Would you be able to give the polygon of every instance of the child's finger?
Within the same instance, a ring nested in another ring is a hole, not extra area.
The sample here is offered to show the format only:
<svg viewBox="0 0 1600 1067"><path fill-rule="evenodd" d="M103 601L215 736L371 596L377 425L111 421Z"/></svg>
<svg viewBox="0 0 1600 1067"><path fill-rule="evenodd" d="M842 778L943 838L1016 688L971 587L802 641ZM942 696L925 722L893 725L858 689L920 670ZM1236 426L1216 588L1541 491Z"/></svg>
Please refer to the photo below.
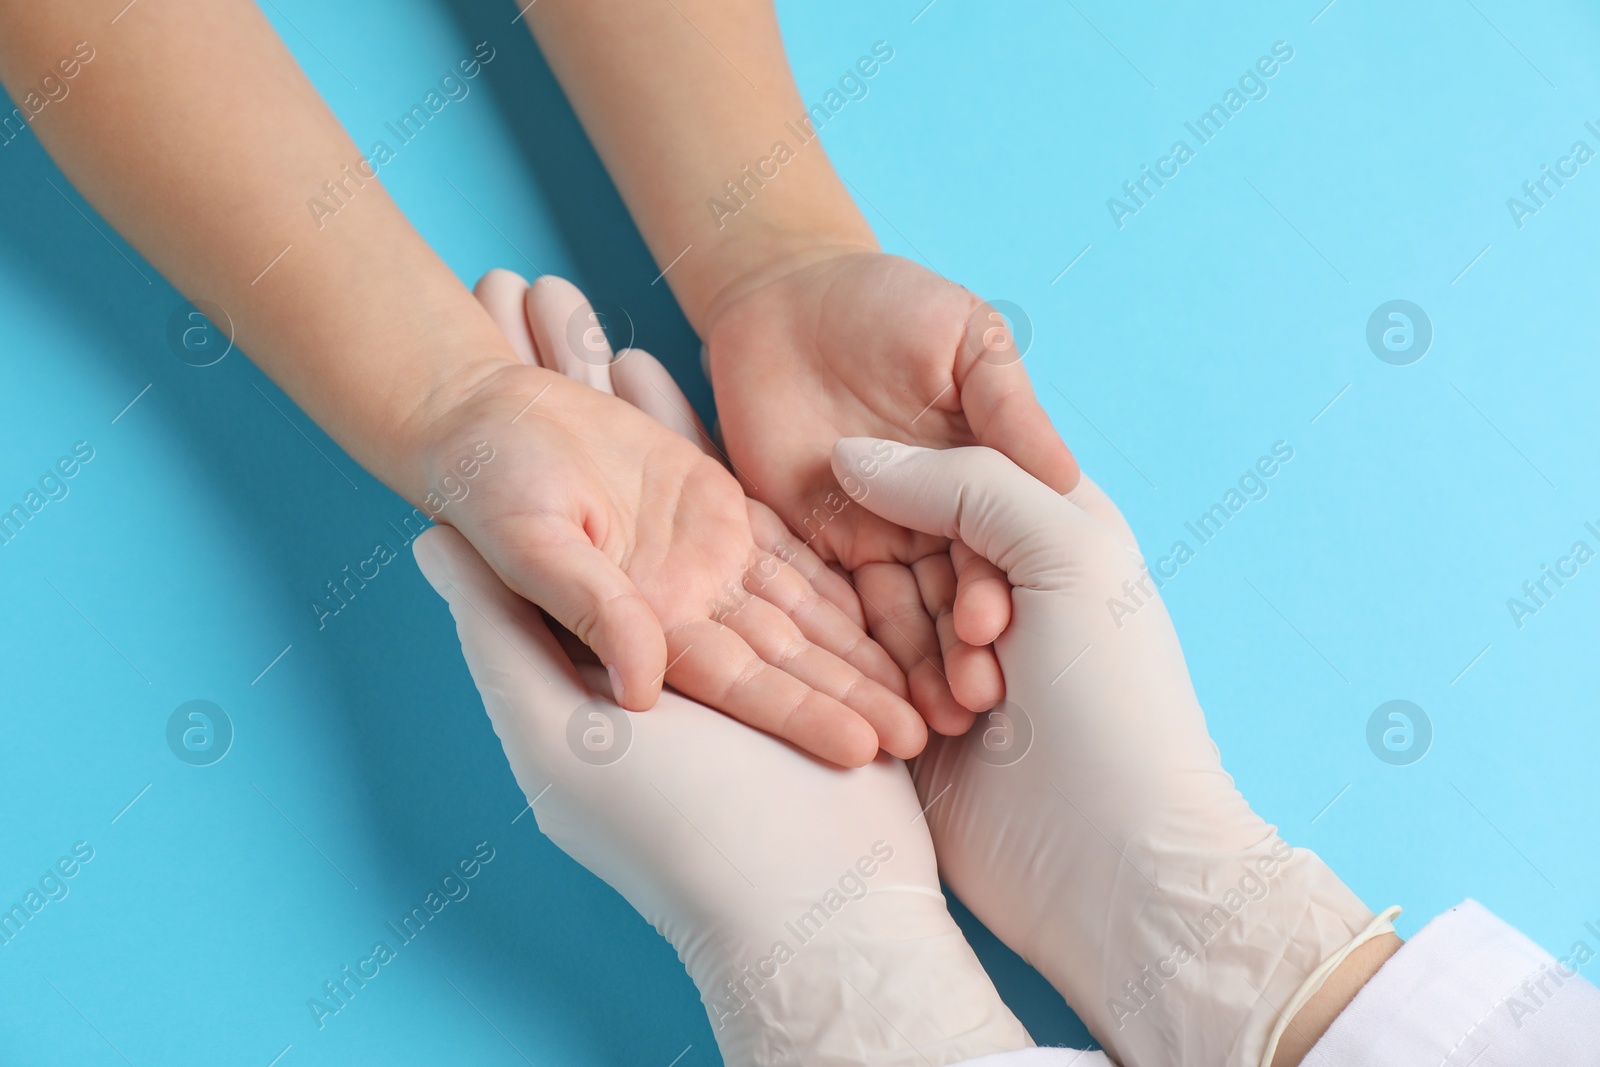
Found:
<svg viewBox="0 0 1600 1067"><path fill-rule="evenodd" d="M972 726L973 713L955 700L945 674L938 635L927 612L913 571L903 563L869 563L856 569L853 575L867 615L870 632L905 674L911 702L934 732L950 735L962 734Z"/></svg>
<svg viewBox="0 0 1600 1067"><path fill-rule="evenodd" d="M966 644L975 646L991 645L1009 623L1011 615L1011 586L1003 572L991 562L958 540L951 543L950 556L956 574L956 592L953 616L955 631Z"/></svg>
<svg viewBox="0 0 1600 1067"><path fill-rule="evenodd" d="M707 618L682 626L672 634L673 647L682 646L669 666L667 682L687 697L720 709L736 719L788 741L821 758L846 767L859 767L872 761L880 746L875 729L855 711L762 659L737 632Z"/></svg>
<svg viewBox="0 0 1600 1067"><path fill-rule="evenodd" d="M922 558L911 565L925 607L934 620L943 659L945 673L952 695L961 706L973 712L985 711L999 703L1004 693L1004 684L994 651L988 644L972 645L958 636L953 616L953 610L957 595L957 580L950 554L942 552Z"/></svg>
<svg viewBox="0 0 1600 1067"><path fill-rule="evenodd" d="M774 555L765 555L746 570L745 589L777 608L811 641L847 662L866 676L902 698L906 695L904 676L884 649L869 637L864 629L819 592L800 572Z"/></svg>
<svg viewBox="0 0 1600 1067"><path fill-rule="evenodd" d="M793 535L774 511L752 498L747 498L747 508L754 542L763 550L784 559L810 583L817 592L844 612L857 628L865 631L866 621L859 597L847 576L827 564L803 541Z"/></svg>

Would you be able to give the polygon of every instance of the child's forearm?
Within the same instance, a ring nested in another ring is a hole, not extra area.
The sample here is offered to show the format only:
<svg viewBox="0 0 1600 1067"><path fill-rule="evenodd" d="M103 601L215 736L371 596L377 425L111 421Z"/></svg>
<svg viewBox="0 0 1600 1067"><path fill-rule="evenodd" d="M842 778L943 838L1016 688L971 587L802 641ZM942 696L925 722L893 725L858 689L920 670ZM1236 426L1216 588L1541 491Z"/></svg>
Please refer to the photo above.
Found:
<svg viewBox="0 0 1600 1067"><path fill-rule="evenodd" d="M742 276L815 245L876 247L875 240L816 138L787 62L775 13L769 0L683 0L645 5L626 0L586 0L582 3L531 4L526 17L656 258L691 322L699 328L716 294Z"/></svg>
<svg viewBox="0 0 1600 1067"><path fill-rule="evenodd" d="M164 0L125 7L126 0L81 0L70 5L0 4L0 76L16 103L28 111L28 94L69 55L80 60L66 96L39 109L31 125L72 183L149 261L191 299L212 301L227 311L240 346L361 463L409 497L417 493L406 434L418 411L487 364L512 358L502 339L468 292L417 234L366 167L357 149L251 0ZM337 214L316 219L308 203L315 197L328 204L324 182L342 183Z"/></svg>

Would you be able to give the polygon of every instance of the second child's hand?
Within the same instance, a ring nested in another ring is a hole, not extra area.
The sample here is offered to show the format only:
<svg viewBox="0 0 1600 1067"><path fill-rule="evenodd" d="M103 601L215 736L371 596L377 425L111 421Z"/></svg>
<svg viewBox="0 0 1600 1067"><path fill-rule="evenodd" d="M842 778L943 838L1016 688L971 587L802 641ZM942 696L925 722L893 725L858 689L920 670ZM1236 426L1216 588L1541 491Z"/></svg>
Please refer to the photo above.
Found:
<svg viewBox="0 0 1600 1067"><path fill-rule="evenodd" d="M871 493L870 472L856 472L853 483L837 481L829 460L836 440L863 434L932 447L984 444L1002 452L1060 492L1076 484L1077 467L1036 398L1005 318L969 291L901 257L848 247L798 253L730 286L708 311L708 348L724 437L735 466L808 543L852 574L874 634L905 672L914 704L936 732L955 735L1004 697L1004 685L991 645L1010 620L1010 587L998 570L963 546L886 521L849 498Z"/></svg>

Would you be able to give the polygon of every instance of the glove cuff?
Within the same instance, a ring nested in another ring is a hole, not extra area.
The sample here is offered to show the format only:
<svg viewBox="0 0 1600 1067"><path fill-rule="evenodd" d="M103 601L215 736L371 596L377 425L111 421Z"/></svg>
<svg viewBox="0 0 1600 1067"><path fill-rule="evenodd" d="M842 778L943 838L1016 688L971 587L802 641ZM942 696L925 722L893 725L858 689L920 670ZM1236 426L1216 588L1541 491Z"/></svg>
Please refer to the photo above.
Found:
<svg viewBox="0 0 1600 1067"><path fill-rule="evenodd" d="M1279 1012L1279 1017L1258 1060L1258 1067L1270 1067L1281 1039L1293 1019L1332 975L1356 949L1377 937L1394 932L1393 920L1401 913L1401 906L1392 905L1374 917L1368 925L1353 938L1326 959L1307 976Z"/></svg>
<svg viewBox="0 0 1600 1067"><path fill-rule="evenodd" d="M1101 948L1113 965L1099 974L1103 1011L1069 993L1068 999L1115 1058L1130 1067L1176 1063L1213 1067L1254 1067L1269 1062L1287 1023L1353 948L1388 929L1392 913L1378 919L1312 851L1291 848L1275 835L1243 852L1211 853L1168 850L1144 858L1153 879L1124 880L1113 898L1121 901Z"/></svg>

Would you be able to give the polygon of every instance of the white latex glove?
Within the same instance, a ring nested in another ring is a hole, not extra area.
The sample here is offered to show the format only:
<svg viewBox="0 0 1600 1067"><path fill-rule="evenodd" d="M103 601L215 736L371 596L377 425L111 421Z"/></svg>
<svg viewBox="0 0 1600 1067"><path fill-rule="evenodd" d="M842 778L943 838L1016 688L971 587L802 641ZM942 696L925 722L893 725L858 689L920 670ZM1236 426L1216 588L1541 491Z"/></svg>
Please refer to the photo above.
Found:
<svg viewBox="0 0 1600 1067"><path fill-rule="evenodd" d="M611 701L605 673L596 663L578 674L532 605L509 590L457 531L443 526L418 537L414 551L424 574L450 605L469 667L540 829L568 854L615 888L675 947L702 996L725 1062L731 1065L944 1064L1033 1044L1003 1002L946 909L928 832L905 764L885 755L858 770L842 771L668 689L650 713L626 713ZM623 398L716 455L709 439L666 369L642 350L611 356L588 305L571 285L548 276L531 286L510 272L494 271L478 283L479 299L524 357ZM788 560L826 595L840 579L799 543ZM774 540L787 534L774 515L753 503L752 524L771 519Z"/></svg>
<svg viewBox="0 0 1600 1067"><path fill-rule="evenodd" d="M462 649L510 764L544 834L623 895L675 948L699 990L725 1062L731 1065L940 1065L1033 1044L1001 999L946 908L920 803L903 762L886 755L854 771L839 769L669 690L649 713L625 712L609 699L605 674L597 664L579 676L532 605L507 589L458 532L436 526L413 543L420 568L454 613Z"/></svg>
<svg viewBox="0 0 1600 1067"><path fill-rule="evenodd" d="M1173 627L1120 513L1088 478L1063 498L989 448L931 450L867 439L846 439L834 451L835 472L866 508L910 528L959 540L1004 571L1012 585L1013 620L996 644L1008 698L963 737L935 737L913 770L946 881L983 922L1054 984L1106 1048L1126 1067L1252 1067L1270 1062L1281 1029L1355 945L1388 930L1393 911L1378 919L1312 852L1287 846L1238 793L1207 731ZM1137 608L1118 620L1108 607L1112 597Z"/></svg>

